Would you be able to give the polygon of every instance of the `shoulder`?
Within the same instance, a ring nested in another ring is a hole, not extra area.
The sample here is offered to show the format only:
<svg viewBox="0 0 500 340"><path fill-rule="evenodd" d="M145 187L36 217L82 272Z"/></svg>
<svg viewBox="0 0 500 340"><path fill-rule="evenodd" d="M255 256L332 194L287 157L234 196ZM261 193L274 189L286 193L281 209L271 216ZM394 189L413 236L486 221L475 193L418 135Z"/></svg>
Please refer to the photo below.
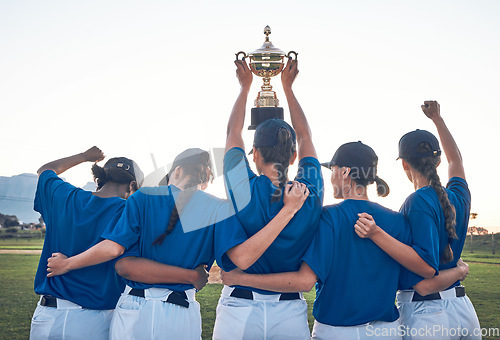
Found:
<svg viewBox="0 0 500 340"><path fill-rule="evenodd" d="M244 150L242 148L238 147L233 147L226 152L224 156L224 163L235 163L239 162L243 160L247 160L246 154Z"/></svg>
<svg viewBox="0 0 500 340"><path fill-rule="evenodd" d="M468 184L465 179L458 177L452 177L447 184L446 189L454 193L459 196L470 199L471 194L469 189Z"/></svg>
<svg viewBox="0 0 500 340"><path fill-rule="evenodd" d="M305 157L299 160L299 167L302 166L312 166L320 168L321 166L317 158L313 157Z"/></svg>
<svg viewBox="0 0 500 340"><path fill-rule="evenodd" d="M413 193L409 195L403 204L403 208L407 211L428 211L430 207L434 206L437 199L437 195L435 191L430 187L424 187L417 190Z"/></svg>

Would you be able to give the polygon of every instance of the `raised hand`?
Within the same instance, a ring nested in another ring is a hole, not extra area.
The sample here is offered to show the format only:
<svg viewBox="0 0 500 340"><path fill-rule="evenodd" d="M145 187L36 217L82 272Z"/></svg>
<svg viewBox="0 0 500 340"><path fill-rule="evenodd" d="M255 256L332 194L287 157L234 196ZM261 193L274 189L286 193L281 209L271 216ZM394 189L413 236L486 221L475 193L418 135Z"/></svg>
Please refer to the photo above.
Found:
<svg viewBox="0 0 500 340"><path fill-rule="evenodd" d="M93 162L97 162L103 160L105 157L104 153L98 148L98 147L94 146L82 153L86 161Z"/></svg>
<svg viewBox="0 0 500 340"><path fill-rule="evenodd" d="M198 265L194 270L197 274L197 279L192 283L198 292L200 290L207 284L208 280L209 274L206 269L208 265L202 264Z"/></svg>
<svg viewBox="0 0 500 340"><path fill-rule="evenodd" d="M291 88L293 83L297 76L299 72L298 68L298 64L297 60L294 60L290 58L289 59L283 70L281 74L281 78L282 84L284 89L288 89Z"/></svg>
<svg viewBox="0 0 500 340"><path fill-rule="evenodd" d="M305 184L295 181L286 184L284 188L284 195L283 200L284 206L292 210L294 214L300 209L307 198L309 194L309 190Z"/></svg>
<svg viewBox="0 0 500 340"><path fill-rule="evenodd" d="M67 267L68 261L68 257L65 255L61 253L54 253L51 255L53 256L48 259L47 269L47 273L48 271L47 277L52 277L65 274L66 273L70 271Z"/></svg>
<svg viewBox="0 0 500 340"><path fill-rule="evenodd" d="M358 236L362 238L371 238L377 231L379 227L376 225L375 221L372 216L366 213L362 213L357 215L359 216L359 217L355 225L354 224L355 231Z"/></svg>
<svg viewBox="0 0 500 340"><path fill-rule="evenodd" d="M244 89L249 90L253 80L253 74L251 70L249 68L244 58L241 60L235 60L234 62L237 68L236 71L236 75L238 79L242 89Z"/></svg>
<svg viewBox="0 0 500 340"><path fill-rule="evenodd" d="M433 120L440 117L440 106L438 102L436 101L424 101L424 105L421 105L422 110L426 116L432 120Z"/></svg>

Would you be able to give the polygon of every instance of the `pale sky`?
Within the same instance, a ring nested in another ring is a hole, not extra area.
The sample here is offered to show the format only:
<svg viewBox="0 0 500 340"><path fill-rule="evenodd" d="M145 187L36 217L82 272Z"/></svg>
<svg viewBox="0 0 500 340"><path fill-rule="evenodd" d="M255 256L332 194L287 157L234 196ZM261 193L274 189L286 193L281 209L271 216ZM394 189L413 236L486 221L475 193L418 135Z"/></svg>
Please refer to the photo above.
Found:
<svg viewBox="0 0 500 340"><path fill-rule="evenodd" d="M96 144L109 156L127 156L137 161L145 173L153 172L152 153L158 165L168 164L176 154L188 147L224 148L227 119L239 89L235 75L234 54L240 50L250 52L260 47L264 41L263 28L270 24L272 43L286 52L298 51L300 73L293 88L309 120L320 161L328 161L338 146L346 142L360 140L373 147L379 157L379 175L390 184L390 196L381 200L371 191L371 199L396 210L413 189L396 160L398 139L405 133L418 128L437 133L432 123L421 113L420 106L425 99L440 101L442 114L462 151L473 204L472 210L480 215L473 225L500 231L500 213L497 196L500 186L497 132L500 112L500 1L421 0L417 1L355 1L348 1L113 1L0 1L0 108L2 131L0 135L0 177L33 172L46 162L83 151ZM82 185L91 180L89 164L83 164L63 174L73 184ZM284 109L288 111L280 80L278 76L271 81ZM261 78L255 77L249 99L247 119L255 97L262 83ZM329 171L325 170L326 204L334 203L329 177ZM220 177L209 190L218 195L225 194ZM443 184L447 182L447 165L444 161L439 171ZM252 144L253 132L245 131L247 150Z"/></svg>

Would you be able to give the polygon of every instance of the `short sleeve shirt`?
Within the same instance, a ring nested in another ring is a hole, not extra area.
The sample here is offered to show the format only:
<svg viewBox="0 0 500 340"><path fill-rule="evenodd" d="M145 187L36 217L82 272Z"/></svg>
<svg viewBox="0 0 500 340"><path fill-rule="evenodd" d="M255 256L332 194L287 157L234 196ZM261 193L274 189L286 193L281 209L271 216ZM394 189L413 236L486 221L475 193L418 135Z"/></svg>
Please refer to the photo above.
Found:
<svg viewBox="0 0 500 340"><path fill-rule="evenodd" d="M235 266L225 253L231 248L245 241L247 237L241 225L235 215L231 204L226 200L222 200L199 190L195 191L183 209L173 231L166 237L161 245L153 245L154 240L165 232L171 214L174 207L174 203L180 192L177 187L171 185L153 188L142 188L128 198L124 213L114 228L105 233L103 237L120 244L127 249L124 256L138 256L162 263L189 269L194 269L201 264L207 264L209 270L215 259L220 267L227 271L234 270ZM153 287L166 288L176 291L183 291L194 287L189 284L148 284L126 280L127 285L139 289L145 289Z"/></svg>
<svg viewBox="0 0 500 340"><path fill-rule="evenodd" d="M90 192L76 187L64 181L51 170L46 170L39 176L34 203L34 210L40 213L46 224L46 232L44 244L34 284L35 292L40 295L49 295L71 301L85 308L92 309L114 309L120 295L124 288L124 284L120 278L115 272L112 261L72 271L60 276L47 278L47 259L55 252L61 252L69 257L83 252L103 240L101 236L105 229L114 226L121 215L125 206L125 200L119 197L103 198L94 195Z"/></svg>
<svg viewBox="0 0 500 340"><path fill-rule="evenodd" d="M402 268L399 264L369 239L360 238L355 232L354 226L358 218L358 213L365 212L373 216L379 226L390 235L403 243L408 244L410 240L409 227L403 215L383 207L373 202L358 200L346 200L338 204L324 207L321 217L318 231L315 237L303 259L317 275L318 279L316 286L316 298L313 308L313 314L316 320L322 323L334 326L353 326L375 321L393 322L400 316L394 304L400 275Z"/></svg>
<svg viewBox="0 0 500 340"><path fill-rule="evenodd" d="M446 264L442 264L440 260L444 250L448 245L448 234L445 228L445 217L435 190L428 186L419 189L409 196L404 203L400 211L408 218L410 224L412 241L412 246L424 261L436 270L436 271L453 268L456 264L461 255L466 237L469 219L471 203L471 195L467 183L464 179L457 177L453 177L449 181L445 190L451 203L455 207L456 215L456 225L455 227L458 238L451 241L451 245L454 256L453 260ZM424 278L405 269L399 289L411 289L411 287L424 279ZM459 285L459 280L449 288Z"/></svg>
<svg viewBox="0 0 500 340"><path fill-rule="evenodd" d="M264 253L246 272L254 274L276 273L280 272L295 271L300 268L301 260L317 229L323 202L323 181L320 164L316 158L306 157L299 161L298 172L295 180L307 185L310 194L299 211L295 215L272 244ZM277 188L266 175L257 176L251 169L244 151L240 148L236 147L227 151L224 158L224 174L227 194L248 237L252 236L264 227L276 216L283 206L283 196L276 202L270 202ZM263 293L269 293L268 291L247 287L255 291Z"/></svg>

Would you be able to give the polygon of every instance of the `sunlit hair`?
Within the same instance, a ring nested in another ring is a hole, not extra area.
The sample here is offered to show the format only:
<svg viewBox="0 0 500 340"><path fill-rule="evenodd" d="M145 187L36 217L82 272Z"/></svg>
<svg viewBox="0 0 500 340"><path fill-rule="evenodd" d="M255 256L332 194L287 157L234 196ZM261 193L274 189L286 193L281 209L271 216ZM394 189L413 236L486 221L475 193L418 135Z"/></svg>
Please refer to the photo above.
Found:
<svg viewBox="0 0 500 340"><path fill-rule="evenodd" d="M277 172L279 184L272 197L271 202L275 202L280 200L282 191L288 179L288 170L291 159L295 151L295 146L290 131L285 128L279 129L277 134L278 140L278 144L273 147L264 147L258 148L259 153L262 155L264 163L268 164L272 163Z"/></svg>
<svg viewBox="0 0 500 340"><path fill-rule="evenodd" d="M191 197L198 189L198 185L212 181L213 175L211 168L210 158L208 153L200 155L200 161L198 164L182 165L178 165L182 170L183 178L189 177L189 180L186 185L184 190L180 191L174 204L174 207L170 215L165 232L159 236L154 240L153 245L161 245L166 237L172 232L184 207L189 201ZM173 166L167 175L166 175L164 183L168 184L170 178L178 166Z"/></svg>
<svg viewBox="0 0 500 340"><path fill-rule="evenodd" d="M422 175L429 181L429 185L434 189L437 194L440 203L445 217L445 228L448 234L448 245L443 252L441 256L441 263L447 263L453 260L453 254L450 243L452 239L456 239L457 237L455 226L456 224L456 213L455 208L451 203L446 192L442 186L440 179L437 172L437 167L440 161L440 156L433 156L431 157L403 159L407 162L418 172ZM418 144L417 153L428 153L432 151L429 144L425 142Z"/></svg>

